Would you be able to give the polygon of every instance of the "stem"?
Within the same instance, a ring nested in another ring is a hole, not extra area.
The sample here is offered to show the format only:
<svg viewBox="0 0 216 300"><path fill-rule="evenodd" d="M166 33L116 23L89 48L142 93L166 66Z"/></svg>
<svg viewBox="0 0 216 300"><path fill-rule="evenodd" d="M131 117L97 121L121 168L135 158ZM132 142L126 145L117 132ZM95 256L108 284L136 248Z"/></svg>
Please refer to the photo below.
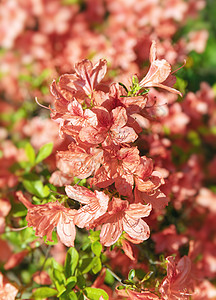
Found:
<svg viewBox="0 0 216 300"><path fill-rule="evenodd" d="M119 277L112 271L106 266L105 266L107 270L108 271L109 271L112 276L123 285L126 286L124 285L126 284L122 283L122 279Z"/></svg>
<svg viewBox="0 0 216 300"><path fill-rule="evenodd" d="M48 245L45 257L45 259L41 267L40 272L41 273L47 260L51 247L51 245Z"/></svg>

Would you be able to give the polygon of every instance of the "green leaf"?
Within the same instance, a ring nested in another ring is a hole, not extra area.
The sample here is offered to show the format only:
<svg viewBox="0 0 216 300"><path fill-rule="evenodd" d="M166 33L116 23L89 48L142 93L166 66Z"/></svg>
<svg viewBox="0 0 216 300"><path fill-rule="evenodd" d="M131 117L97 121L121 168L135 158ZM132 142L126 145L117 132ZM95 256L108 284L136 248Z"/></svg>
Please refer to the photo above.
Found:
<svg viewBox="0 0 216 300"><path fill-rule="evenodd" d="M81 275L81 274L77 276L77 286L81 289L85 288L86 286L86 280L83 275Z"/></svg>
<svg viewBox="0 0 216 300"><path fill-rule="evenodd" d="M100 239L100 231L98 230L99 231L94 231L90 229L89 232L90 233L89 238L92 243L96 241L99 241Z"/></svg>
<svg viewBox="0 0 216 300"><path fill-rule="evenodd" d="M14 204L11 213L12 211L12 216L15 217L19 217L26 216L27 212L27 208L22 204L21 203L18 203Z"/></svg>
<svg viewBox="0 0 216 300"><path fill-rule="evenodd" d="M51 261L50 276L52 280L55 285L55 286L58 291L58 297L63 293L66 291L65 285L66 281L66 279L64 275L62 266L57 263L53 258Z"/></svg>
<svg viewBox="0 0 216 300"><path fill-rule="evenodd" d="M102 266L101 261L99 257L94 257L93 260L93 265L92 270L94 274L99 273L102 268Z"/></svg>
<svg viewBox="0 0 216 300"><path fill-rule="evenodd" d="M67 288L67 290L69 290L73 289L77 282L77 277L75 276L71 276L71 277L67 279L66 284L65 284Z"/></svg>
<svg viewBox="0 0 216 300"><path fill-rule="evenodd" d="M66 257L64 268L66 277L68 278L74 275L79 259L79 255L75 248L73 247L71 247L68 251Z"/></svg>
<svg viewBox="0 0 216 300"><path fill-rule="evenodd" d="M71 5L78 4L82 1L80 0L62 0L62 4L65 5Z"/></svg>
<svg viewBox="0 0 216 300"><path fill-rule="evenodd" d="M94 260L91 258L83 258L80 263L80 264L79 268L82 273L83 274L87 273L93 268L94 264Z"/></svg>
<svg viewBox="0 0 216 300"><path fill-rule="evenodd" d="M190 132L189 130L188 137L189 141L193 144L192 145L196 146L200 146L201 145L201 141L199 135L196 131L192 130Z"/></svg>
<svg viewBox="0 0 216 300"><path fill-rule="evenodd" d="M86 287L84 290L84 293L89 300L99 300L102 295L104 299L107 300L109 299L109 296L108 295L104 290L90 287Z"/></svg>
<svg viewBox="0 0 216 300"><path fill-rule="evenodd" d="M124 88L127 93L128 93L128 89L127 88L123 83L119 82L118 84Z"/></svg>
<svg viewBox="0 0 216 300"><path fill-rule="evenodd" d="M57 293L57 290L47 287L41 287L43 288L38 288L32 295L33 298L36 299L43 299L49 297L51 297L57 295L58 291Z"/></svg>
<svg viewBox="0 0 216 300"><path fill-rule="evenodd" d="M58 289L58 293L57 297L59 297L64 293L66 292L66 287L65 289L64 285L56 285L57 291Z"/></svg>
<svg viewBox="0 0 216 300"><path fill-rule="evenodd" d="M132 281L135 276L135 270L133 269L132 268L129 272L128 276L128 280Z"/></svg>
<svg viewBox="0 0 216 300"><path fill-rule="evenodd" d="M35 153L34 149L30 143L27 143L25 147L25 152L28 159L32 166L34 165L35 161Z"/></svg>
<svg viewBox="0 0 216 300"><path fill-rule="evenodd" d="M174 86L177 90L179 90L183 95L185 92L186 88L188 84L187 81L186 81L181 78L177 76L176 77L176 82Z"/></svg>
<svg viewBox="0 0 216 300"><path fill-rule="evenodd" d="M149 271L144 277L141 282L147 281L153 274L154 272L153 271Z"/></svg>
<svg viewBox="0 0 216 300"><path fill-rule="evenodd" d="M64 277L64 273L63 273L57 269L54 269L53 271L53 275L56 280L61 284L65 284L66 280L65 275Z"/></svg>
<svg viewBox="0 0 216 300"><path fill-rule="evenodd" d="M53 147L53 143L49 143L44 145L39 149L39 151L37 155L35 163L37 164L39 163L49 156L52 152Z"/></svg>
<svg viewBox="0 0 216 300"><path fill-rule="evenodd" d="M76 177L73 178L75 184L78 184L80 186L84 186L86 183L86 179L82 179L82 181L80 178Z"/></svg>
<svg viewBox="0 0 216 300"><path fill-rule="evenodd" d="M125 289L125 286L117 286L116 288L117 290L121 290Z"/></svg>
<svg viewBox="0 0 216 300"><path fill-rule="evenodd" d="M106 275L104 281L107 285L112 286L114 284L115 280L115 279L111 273L107 270L106 271Z"/></svg>
<svg viewBox="0 0 216 300"><path fill-rule="evenodd" d="M102 246L100 242L98 241L96 241L91 244L91 249L94 254L99 257L102 251Z"/></svg>
<svg viewBox="0 0 216 300"><path fill-rule="evenodd" d="M85 299L82 291L78 291L77 294L77 299L80 300L85 300L86 298Z"/></svg>
<svg viewBox="0 0 216 300"><path fill-rule="evenodd" d="M29 180L25 179L23 180L23 184L26 190L30 193L40 198L44 198L48 197L49 193L49 187L48 189L45 185L44 187L43 184L39 179L33 178Z"/></svg>
<svg viewBox="0 0 216 300"><path fill-rule="evenodd" d="M54 241L49 241L47 240L47 236L44 236L43 238L44 242L48 245L54 245L58 243L57 233L54 231L52 233L52 240Z"/></svg>
<svg viewBox="0 0 216 300"><path fill-rule="evenodd" d="M73 291L67 292L69 291L65 291L60 297L59 299L62 300L76 300L78 299L76 293Z"/></svg>

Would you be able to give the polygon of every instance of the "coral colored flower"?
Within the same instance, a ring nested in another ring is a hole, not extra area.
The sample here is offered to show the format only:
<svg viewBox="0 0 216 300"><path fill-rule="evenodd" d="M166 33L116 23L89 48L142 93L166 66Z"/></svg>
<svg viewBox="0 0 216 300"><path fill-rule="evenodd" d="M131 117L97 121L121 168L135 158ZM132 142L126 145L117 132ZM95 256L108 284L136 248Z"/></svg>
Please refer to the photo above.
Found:
<svg viewBox="0 0 216 300"><path fill-rule="evenodd" d="M5 199L0 199L0 234L3 233L4 233L5 229L5 218L8 214L11 208L11 205L9 201Z"/></svg>
<svg viewBox="0 0 216 300"><path fill-rule="evenodd" d="M136 186L134 192L135 198L135 202L146 203L150 203L152 206L152 208L158 211L160 211L168 205L169 199L160 189L155 190L151 192L146 193L138 190Z"/></svg>
<svg viewBox="0 0 216 300"><path fill-rule="evenodd" d="M96 126L98 123L96 115L92 110L88 109L83 110L83 109L80 103L74 98L73 101L68 104L68 114L65 114L64 117L66 119L70 122L71 125L76 126L84 127L89 126Z"/></svg>
<svg viewBox="0 0 216 300"><path fill-rule="evenodd" d="M1 272L0 275L0 299L5 300L15 300L15 298L18 292L18 289L7 281L5 277L4 278Z"/></svg>
<svg viewBox="0 0 216 300"><path fill-rule="evenodd" d="M12 251L10 246L9 245L7 241L0 238L0 263L4 263L8 261L9 257L12 255Z"/></svg>
<svg viewBox="0 0 216 300"><path fill-rule="evenodd" d="M42 285L48 285L52 284L52 282L48 274L44 271L37 271L37 272L33 274L33 279L37 284Z"/></svg>
<svg viewBox="0 0 216 300"><path fill-rule="evenodd" d="M109 94L109 103L112 104L113 108L119 106L123 106L126 110L128 115L132 115L131 114L140 112L143 108L144 110L147 100L146 94L145 96L141 96L127 97L126 91L125 90L122 86L117 83L113 83L110 87Z"/></svg>
<svg viewBox="0 0 216 300"><path fill-rule="evenodd" d="M163 178L160 172L156 171L153 171L153 165L152 160L144 156L142 157L141 158L141 162L139 166L137 168L135 174L135 181L137 189L141 192L150 193L152 193L157 190L159 186L165 183Z"/></svg>
<svg viewBox="0 0 216 300"><path fill-rule="evenodd" d="M138 137L136 133L132 127L126 126L127 122L127 116L125 108L118 106L109 113L105 108L101 107L96 107L91 110L97 114L99 124L95 127L96 126L83 127L79 135L82 142L87 142L91 144L98 144L103 143L109 146L112 142L116 145L124 143L130 143L135 141Z"/></svg>
<svg viewBox="0 0 216 300"><path fill-rule="evenodd" d="M74 224L81 228L86 227L96 219L103 215L107 210L109 200L109 196L105 194L102 192L97 191L93 192L91 191L87 188L81 186L75 185L77 186L69 186L69 185L65 187L66 195L67 193L68 197L80 202L81 203L86 205L80 208L77 212L74 217Z"/></svg>
<svg viewBox="0 0 216 300"><path fill-rule="evenodd" d="M140 292L133 290L129 289L125 290L126 289L116 289L117 292L119 296L125 297L132 300L154 300L161 299L158 296L150 292L149 290L145 290Z"/></svg>
<svg viewBox="0 0 216 300"><path fill-rule="evenodd" d="M191 261L189 257L185 256L180 259L177 264L175 262L173 257L171 256L170 256L166 258L167 262L167 275L163 281L162 282L159 290L164 300L179 300L177 299L187 300L191 294L192 293L188 293L193 289L193 282L191 279Z"/></svg>
<svg viewBox="0 0 216 300"><path fill-rule="evenodd" d="M62 108L64 110L63 105L70 101L72 95L79 95L79 98L84 98L91 95L97 87L105 75L107 70L107 65L106 60L100 59L97 64L93 65L89 60L85 59L80 62L76 63L74 69L75 67L76 74L66 74L61 76L57 85L54 80L51 86L51 93L59 100L54 104L57 104L56 108L58 112ZM86 99L90 103L90 99Z"/></svg>
<svg viewBox="0 0 216 300"><path fill-rule="evenodd" d="M151 237L156 244L155 251L155 253L161 253L165 251L168 251L169 254L177 253L180 247L188 242L188 238L185 236L181 234L177 234L175 226L173 224L168 227L164 229L165 230L153 234Z"/></svg>
<svg viewBox="0 0 216 300"><path fill-rule="evenodd" d="M4 266L4 269L7 270L11 269L20 264L25 257L26 257L29 252L28 250L23 250L23 251L16 253L12 254Z"/></svg>
<svg viewBox="0 0 216 300"><path fill-rule="evenodd" d="M99 167L102 161L103 150L102 149L90 148L88 152L89 153L85 152L85 149L76 149L76 146L74 146L73 151L59 151L57 155L57 165L60 170L64 173L71 176L75 176L81 179L87 178L88 177L92 175Z"/></svg>
<svg viewBox="0 0 216 300"><path fill-rule="evenodd" d="M105 76L107 69L107 64L106 60L102 59L101 58L95 66L93 66L93 65L89 60L85 59L75 65L75 70L78 76L78 80L74 83L76 89L82 88L86 93L87 95L91 94L103 78Z"/></svg>
<svg viewBox="0 0 216 300"><path fill-rule="evenodd" d="M145 87L143 88L152 87L157 87L165 89L169 91L170 92L178 94L182 97L182 95L179 91L164 84L163 84L168 78L168 76L172 76L171 73L171 67L169 63L164 59L160 60L156 59L156 43L157 42L153 41L151 46L149 59L151 64L148 72L144 78L139 83L140 87Z"/></svg>
<svg viewBox="0 0 216 300"><path fill-rule="evenodd" d="M92 180L92 184L96 185L101 188L106 187L114 182L115 182L115 186L117 190L121 195L126 196L131 196L134 183L134 173L140 162L139 150L135 147L122 147L120 150L116 151L109 150L111 151L104 152L104 160L103 164L97 171L93 179Z"/></svg>
<svg viewBox="0 0 216 300"><path fill-rule="evenodd" d="M110 300L111 298L112 300L112 295L113 293L111 287L107 286L104 282L106 275L106 270L107 269L103 268L91 287L94 288L98 288L103 289L108 295ZM104 299L102 296L98 299L100 300L104 300Z"/></svg>
<svg viewBox="0 0 216 300"><path fill-rule="evenodd" d="M124 239L121 240L122 245L122 249L127 257L134 261L135 260L136 260L134 256L134 254L131 246L129 241L128 241Z"/></svg>
<svg viewBox="0 0 216 300"><path fill-rule="evenodd" d="M103 224L101 230L100 237L101 243L106 246L110 246L116 242L119 238L123 230L131 237L139 239L143 241L147 239L150 234L150 230L148 226L141 218L146 217L151 213L151 205L133 204L129 204L128 201L113 197L112 201L109 204L108 208L108 212L103 216L96 220L96 224Z"/></svg>
<svg viewBox="0 0 216 300"><path fill-rule="evenodd" d="M27 200L23 195L21 191L17 191L16 194L20 201L27 207L28 211L26 219L30 228L31 225L36 232L35 235L42 237L47 235L47 241L52 241L52 232L54 229L54 227L57 227L57 233L62 243L69 247L74 247L74 241L76 233L75 226L73 221L74 215L76 211L63 206L57 201L53 203L51 202L45 204L39 205L34 205Z"/></svg>

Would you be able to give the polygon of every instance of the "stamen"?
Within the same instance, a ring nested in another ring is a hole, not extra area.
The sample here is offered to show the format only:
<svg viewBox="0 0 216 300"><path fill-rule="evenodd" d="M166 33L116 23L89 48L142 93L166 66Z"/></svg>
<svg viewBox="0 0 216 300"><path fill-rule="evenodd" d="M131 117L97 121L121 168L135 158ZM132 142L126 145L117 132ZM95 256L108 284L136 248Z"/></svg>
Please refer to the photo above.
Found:
<svg viewBox="0 0 216 300"><path fill-rule="evenodd" d="M35 102L40 106L43 108L48 109L46 110L50 110L51 109L39 103L37 97L35 97Z"/></svg>
<svg viewBox="0 0 216 300"><path fill-rule="evenodd" d="M173 74L185 66L187 61L186 60L185 58L184 61L184 62L182 66L170 73Z"/></svg>
<svg viewBox="0 0 216 300"><path fill-rule="evenodd" d="M26 227L16 228L10 228L11 231L20 231L25 229L29 226L24 226Z"/></svg>

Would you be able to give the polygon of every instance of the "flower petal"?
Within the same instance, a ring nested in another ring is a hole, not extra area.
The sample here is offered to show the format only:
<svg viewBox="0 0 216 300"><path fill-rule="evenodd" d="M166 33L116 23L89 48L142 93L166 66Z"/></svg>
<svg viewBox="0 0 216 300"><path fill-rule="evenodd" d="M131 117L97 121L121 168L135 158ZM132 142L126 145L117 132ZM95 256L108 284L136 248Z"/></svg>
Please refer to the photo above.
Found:
<svg viewBox="0 0 216 300"><path fill-rule="evenodd" d="M61 213L57 226L57 233L59 237L61 242L68 247L73 247L76 234L75 226L73 220L73 216L69 217L70 216L65 216L62 214Z"/></svg>
<svg viewBox="0 0 216 300"><path fill-rule="evenodd" d="M114 217L109 219L109 222L102 225L100 236L100 240L102 244L108 247L109 246L113 245L119 238L122 232L123 228L122 220L118 219L117 219Z"/></svg>
<svg viewBox="0 0 216 300"><path fill-rule="evenodd" d="M143 241L149 238L150 234L150 230L149 227L146 222L145 222L141 219L135 219L130 217L129 215L125 214L125 216L123 219L123 229L127 234L133 238L141 240L143 240Z"/></svg>

